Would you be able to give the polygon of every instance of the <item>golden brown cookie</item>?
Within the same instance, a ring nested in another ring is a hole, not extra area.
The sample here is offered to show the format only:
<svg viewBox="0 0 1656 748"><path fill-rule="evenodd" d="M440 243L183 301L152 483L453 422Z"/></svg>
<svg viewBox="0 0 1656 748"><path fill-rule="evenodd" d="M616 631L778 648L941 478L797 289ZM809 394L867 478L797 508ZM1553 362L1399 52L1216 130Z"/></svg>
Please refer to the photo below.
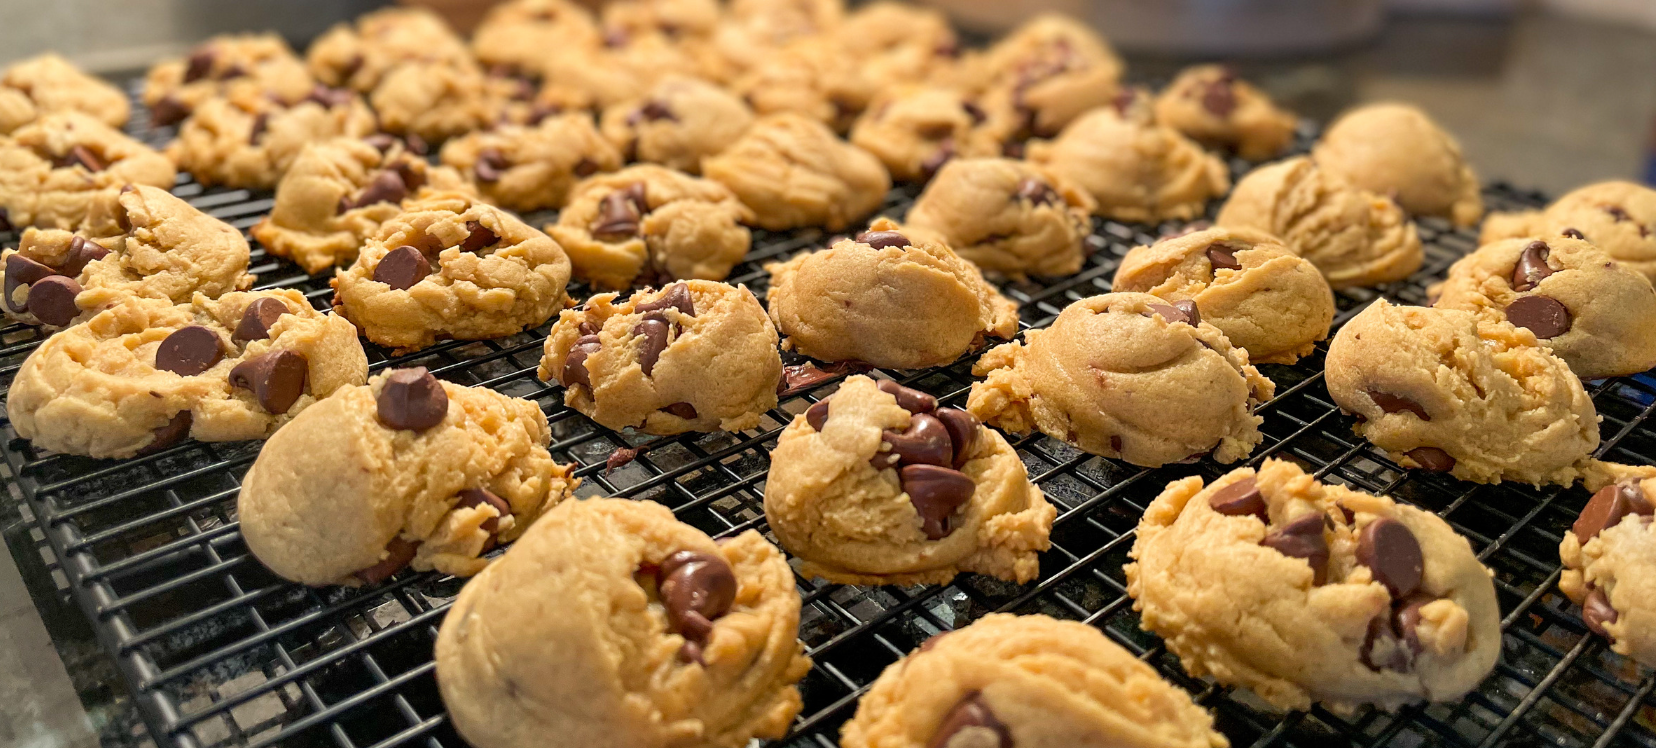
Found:
<svg viewBox="0 0 1656 748"><path fill-rule="evenodd" d="M719 153L737 140L753 122L754 116L750 107L737 96L722 88L697 78L680 75L669 75L656 84L644 98L619 103L605 109L600 120L600 130L627 160L654 163L693 174L700 174L702 159Z"/></svg>
<svg viewBox="0 0 1656 748"><path fill-rule="evenodd" d="M923 191L906 216L905 229L936 237L982 270L1020 277L1026 274L1063 275L1078 272L1084 259L1084 240L1093 230L1090 214L1094 206L1091 196L1057 174L1025 161L1001 158L974 158L948 161Z"/></svg>
<svg viewBox="0 0 1656 748"><path fill-rule="evenodd" d="M178 138L168 145L166 153L180 169L189 172L201 184L266 190L276 185L306 145L338 137L361 138L375 132L376 116L357 95L347 91L318 91L318 95L287 108L266 98L245 96L210 98L197 105L193 114L179 128Z"/></svg>
<svg viewBox="0 0 1656 748"><path fill-rule="evenodd" d="M927 182L952 158L973 158L999 156L1002 150L1002 142L1009 133L991 123L982 109L960 92L942 87L893 87L877 98L851 129L850 141L878 157L896 180L908 182Z"/></svg>
<svg viewBox="0 0 1656 748"><path fill-rule="evenodd" d="M364 14L353 21L337 24L312 42L306 53L306 63L316 79L329 86L350 88L366 95L375 90L387 74L407 63L431 64L444 67L455 67L470 64L472 59L465 44L436 13L423 8L391 7Z"/></svg>
<svg viewBox="0 0 1656 748"><path fill-rule="evenodd" d="M1329 127L1312 152L1319 165L1359 188L1391 197L1411 215L1440 216L1450 219L1457 226L1475 226L1484 213L1478 178L1464 158L1457 141L1420 109L1406 104L1384 103L1363 106L1345 113Z"/></svg>
<svg viewBox="0 0 1656 748"><path fill-rule="evenodd" d="M775 231L817 225L838 232L879 207L890 188L890 177L875 156L836 137L824 124L794 113L760 117L741 138L723 152L703 160L703 175L727 186L755 213L758 226Z"/></svg>
<svg viewBox="0 0 1656 748"><path fill-rule="evenodd" d="M597 130L590 115L583 112L547 117L535 126L506 125L493 130L474 132L446 144L442 151L442 162L472 179L479 193L487 200L512 210L528 210L563 207L572 186L579 180L602 171L614 171L622 165L621 154Z"/></svg>
<svg viewBox="0 0 1656 748"><path fill-rule="evenodd" d="M128 185L144 185L170 189L176 181L176 171L169 159L98 120L72 111L43 116L0 140L0 220L13 227L34 226L75 230L84 223L94 202Z"/></svg>
<svg viewBox="0 0 1656 748"><path fill-rule="evenodd" d="M141 98L150 111L151 123L158 126L180 123L205 101L226 96L241 99L266 99L285 106L296 104L311 94L316 83L304 64L281 37L273 33L253 34L217 35L198 45L185 57L164 60L151 67L147 74Z"/></svg>
<svg viewBox="0 0 1656 748"><path fill-rule="evenodd" d="M1484 223L1480 240L1486 244L1502 239L1527 237L1540 238L1578 234L1604 251L1617 261L1631 267L1656 283L1656 189L1626 181L1608 181L1588 185L1569 192L1543 210L1492 214Z"/></svg>
<svg viewBox="0 0 1656 748"><path fill-rule="evenodd" d="M1154 223L1170 219L1187 220L1202 214L1207 201L1224 194L1230 187L1229 172L1223 162L1172 128L1151 124L1113 107L1099 107L1072 121L1055 140L1033 142L1028 149L1028 158L1086 189L1096 201L1098 214L1124 221Z"/></svg>
<svg viewBox="0 0 1656 748"><path fill-rule="evenodd" d="M76 111L98 119L111 127L119 128L125 125L130 115L130 106L125 94L113 85L87 74L57 53L48 52L11 63L0 75L0 135L7 134L43 115L69 111Z"/></svg>
<svg viewBox="0 0 1656 748"><path fill-rule="evenodd" d="M1155 116L1157 121L1180 132L1207 147L1231 150L1248 161L1261 161L1279 155L1292 141L1297 122L1293 114L1277 107L1265 93L1237 77L1234 70L1222 65L1199 65L1186 68L1155 100Z"/></svg>
<svg viewBox="0 0 1656 748"><path fill-rule="evenodd" d="M1559 552L1564 567L1558 584L1560 590L1582 607L1581 618L1589 630L1608 639L1612 650L1647 666L1656 663L1656 644L1650 626L1656 594L1656 528L1652 521L1656 499L1656 480L1647 476L1623 479L1598 489L1561 541Z"/></svg>

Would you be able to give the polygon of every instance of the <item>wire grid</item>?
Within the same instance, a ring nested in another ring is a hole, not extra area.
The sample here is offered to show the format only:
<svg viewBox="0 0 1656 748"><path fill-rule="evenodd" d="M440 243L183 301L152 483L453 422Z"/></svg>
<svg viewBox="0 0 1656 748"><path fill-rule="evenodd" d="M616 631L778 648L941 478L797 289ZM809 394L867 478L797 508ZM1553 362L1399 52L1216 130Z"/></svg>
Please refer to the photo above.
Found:
<svg viewBox="0 0 1656 748"><path fill-rule="evenodd" d="M946 586L854 587L797 579L804 605L799 635L816 665L800 685L805 707L781 745L833 747L860 694L884 668L928 638L995 611L1042 613L1095 625L1211 708L1234 745L1619 745L1656 746L1656 679L1587 634L1567 599L1557 591L1557 544L1588 497L1582 489L1480 486L1402 469L1355 435L1324 389L1321 373L1325 345L1295 366L1263 365L1280 393L1262 408L1266 440L1246 464L1272 457L1293 460L1327 480L1393 496L1439 513L1467 538L1495 575L1505 631L1502 662L1477 690L1458 702L1340 715L1323 710L1276 715L1251 695L1187 677L1156 637L1139 630L1121 570L1142 510L1168 481L1194 474L1212 478L1234 467L1210 462L1148 470L1083 453L1040 434L1013 440L1032 478L1060 510L1038 580L1023 586L969 574ZM360 590L304 588L276 578L249 555L237 532L235 501L239 480L257 454L258 443L184 443L145 458L99 461L40 452L16 435L9 421L0 421L0 452L68 579L71 592L124 677L156 742L169 746L460 746L436 692L431 651L443 614L464 580L405 571L381 586ZM665 503L679 519L718 537L766 527L761 504L769 450L787 421L837 388L838 377L786 397L756 430L662 438L606 430L562 405L562 389L534 379L545 327L503 340L449 343L396 359L370 345L370 368L423 364L442 378L536 401L550 418L555 458L579 465L580 496L613 495ZM1178 229L1097 221L1085 270L1071 277L1003 283L1028 328L1044 326L1074 300L1108 291L1115 267L1129 248ZM1647 465L1656 453L1656 379L1645 376L1589 383L1603 423L1601 457ZM1421 224L1427 264L1414 279L1380 289L1339 292L1337 326L1381 296L1424 304L1426 284L1476 244L1474 235L1429 218ZM175 193L244 231L271 207L269 195L203 188L182 176ZM762 294L768 282L762 264L823 244L821 232L759 233L752 253L730 278ZM961 406L971 382L969 357L951 366L917 372L874 371ZM262 288L293 287L325 309L328 284L255 249L252 265ZM41 336L25 325L0 326L0 385L6 385ZM1485 192L1492 210L1543 205L1543 196L1498 184ZM640 450L639 458L610 472L605 461L623 446ZM915 191L898 189L881 212L901 216ZM162 141L168 133L134 130L144 140Z"/></svg>

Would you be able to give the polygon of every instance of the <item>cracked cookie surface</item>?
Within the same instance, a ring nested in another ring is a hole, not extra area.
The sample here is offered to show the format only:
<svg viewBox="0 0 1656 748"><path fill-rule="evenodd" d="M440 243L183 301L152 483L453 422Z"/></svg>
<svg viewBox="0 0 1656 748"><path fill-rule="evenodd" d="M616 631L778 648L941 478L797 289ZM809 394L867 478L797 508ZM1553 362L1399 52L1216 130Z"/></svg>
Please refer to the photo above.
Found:
<svg viewBox="0 0 1656 748"><path fill-rule="evenodd" d="M1095 204L1087 192L1051 171L1021 160L1000 158L958 159L945 164L911 207L904 227L935 235L965 259L984 270L1021 278L1024 274L1065 275L1079 271L1084 260L1084 241L1092 230L1091 212Z"/></svg>
<svg viewBox="0 0 1656 748"><path fill-rule="evenodd" d="M49 52L11 63L0 75L0 134L6 134L45 115L67 111L76 111L98 119L114 129L126 125L130 115L130 105L125 94L118 87L86 73L58 54Z"/></svg>
<svg viewBox="0 0 1656 748"><path fill-rule="evenodd" d="M166 157L96 119L78 112L64 112L45 116L16 130L0 143L0 217L15 228L32 225L46 228L77 229L85 222L94 200L130 184L170 189L176 181L176 169Z"/></svg>

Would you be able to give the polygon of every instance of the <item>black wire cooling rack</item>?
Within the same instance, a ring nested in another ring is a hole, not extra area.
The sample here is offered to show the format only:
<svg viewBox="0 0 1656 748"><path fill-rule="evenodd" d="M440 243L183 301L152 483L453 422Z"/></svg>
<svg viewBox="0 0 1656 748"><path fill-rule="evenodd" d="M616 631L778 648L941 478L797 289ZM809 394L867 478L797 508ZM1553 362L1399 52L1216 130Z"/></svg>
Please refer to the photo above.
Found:
<svg viewBox="0 0 1656 748"><path fill-rule="evenodd" d="M1042 613L1095 625L1211 708L1234 746L1443 745L1656 746L1656 679L1590 636L1557 586L1557 543L1587 499L1585 490L1476 485L1402 469L1355 435L1324 389L1322 348L1295 366L1263 365L1280 393L1262 408L1266 440L1246 464L1272 457L1294 460L1324 479L1395 497L1439 513L1467 538L1495 575L1504 632L1502 662L1477 690L1458 702L1340 715L1325 710L1275 715L1249 694L1187 677L1155 637L1139 630L1121 571L1139 516L1164 483L1191 474L1215 477L1231 468L1209 462L1147 470L1087 454L1040 435L1013 441L1033 478L1060 510L1038 580L1022 586L969 574L946 586L854 587L797 579L804 606L799 634L815 666L801 684L805 707L782 745L833 747L860 694L884 668L929 637L992 612ZM258 443L182 444L142 459L99 461L40 452L0 421L0 451L69 582L71 593L125 680L154 739L162 746L463 746L447 720L435 686L431 651L439 624L462 579L408 572L368 589L311 589L283 582L251 558L237 531L235 501L240 478L256 456ZM562 405L562 390L534 379L546 327L506 339L467 343L451 341L400 359L370 346L371 368L422 364L449 381L490 388L539 403L552 423L554 457L578 464L583 496L612 495L663 503L680 519L718 537L766 526L761 504L769 450L785 423L837 387L837 377L786 398L755 430L660 439L604 429ZM1002 284L1028 328L1045 326L1070 302L1106 291L1124 252L1178 226L1151 227L1099 221L1084 271L1069 277ZM1588 384L1603 421L1601 457L1648 465L1656 454L1656 380L1646 375ZM1338 293L1339 325L1377 297L1423 304L1426 284L1476 244L1472 233L1429 219L1420 224L1428 259L1417 277L1381 289ZM268 195L208 189L181 177L175 193L244 231L272 206ZM755 233L754 251L729 279L762 293L769 279L761 266L824 243L820 232ZM874 371L961 405L971 382L969 357L951 366L917 372ZM252 266L262 288L293 287L325 309L329 285L256 249ZM41 336L31 328L14 324L0 328L0 386L5 386ZM1543 196L1496 184L1485 195L1494 210L1540 206ZM901 216L915 193L898 189L881 212ZM610 471L606 459L622 447L640 450L638 458ZM143 139L159 143L168 133L134 130Z"/></svg>

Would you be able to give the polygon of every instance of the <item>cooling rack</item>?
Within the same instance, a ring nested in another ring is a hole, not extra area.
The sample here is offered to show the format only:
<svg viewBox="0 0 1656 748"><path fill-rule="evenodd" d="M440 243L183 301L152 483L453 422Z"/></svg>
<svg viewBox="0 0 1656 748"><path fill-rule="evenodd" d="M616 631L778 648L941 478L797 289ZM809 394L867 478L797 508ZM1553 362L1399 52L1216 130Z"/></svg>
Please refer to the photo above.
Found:
<svg viewBox="0 0 1656 748"><path fill-rule="evenodd" d="M796 579L804 605L799 634L815 666L801 684L805 707L780 745L833 747L860 694L885 667L935 633L963 626L988 612L1042 613L1095 625L1211 709L1234 746L1441 745L1656 746L1656 679L1590 636L1557 586L1557 544L1588 496L1581 488L1473 485L1441 475L1405 471L1355 435L1324 389L1321 347L1295 366L1262 365L1280 393L1263 407L1265 441L1246 464L1273 457L1296 461L1322 479L1393 496L1440 514L1468 539L1495 576L1504 633L1501 663L1476 691L1456 702L1384 711L1273 713L1251 695L1187 677L1155 637L1139 630L1121 572L1139 515L1166 482L1189 475L1216 476L1231 468L1210 462L1148 470L1086 454L1041 435L1013 440L1033 479L1060 510L1038 579L1022 586L968 574L945 586L853 587ZM258 443L185 443L137 460L101 461L39 452L0 420L0 451L83 612L130 690L152 736L161 746L462 746L437 697L431 651L439 624L462 579L408 571L367 589L311 589L284 582L262 568L238 537L235 504L238 482L257 454ZM545 327L503 340L449 343L397 359L370 346L370 368L421 364L448 381L490 388L539 403L551 422L553 456L578 465L582 496L613 495L667 504L680 519L718 537L766 527L761 504L769 450L787 421L835 389L839 376L791 394L752 431L659 438L604 429L562 404L562 389L534 379ZM1183 227L1096 222L1086 267L1074 276L1003 283L1004 292L1019 303L1024 328L1045 326L1070 302L1110 290L1110 277L1127 249ZM1602 458L1644 465L1656 458L1656 380L1647 375L1588 383L1602 420ZM1427 257L1423 271L1404 283L1337 294L1339 325L1379 297L1424 304L1426 285L1475 244L1475 234L1429 218L1420 224ZM204 188L181 176L176 194L244 231L271 207L270 195ZM825 243L821 232L756 233L753 251L729 279L763 294L768 277L761 266ZM329 285L255 248L252 265L260 288L291 287L326 309ZM971 382L969 357L951 366L913 372L873 371L961 405ZM0 327L0 388L41 338L26 325ZM1497 183L1484 192L1491 210L1544 205L1544 196ZM915 197L912 188L892 192L880 212L900 217ZM637 450L636 459L611 469L608 458L621 449ZM134 135L157 144L170 133L137 128Z"/></svg>

